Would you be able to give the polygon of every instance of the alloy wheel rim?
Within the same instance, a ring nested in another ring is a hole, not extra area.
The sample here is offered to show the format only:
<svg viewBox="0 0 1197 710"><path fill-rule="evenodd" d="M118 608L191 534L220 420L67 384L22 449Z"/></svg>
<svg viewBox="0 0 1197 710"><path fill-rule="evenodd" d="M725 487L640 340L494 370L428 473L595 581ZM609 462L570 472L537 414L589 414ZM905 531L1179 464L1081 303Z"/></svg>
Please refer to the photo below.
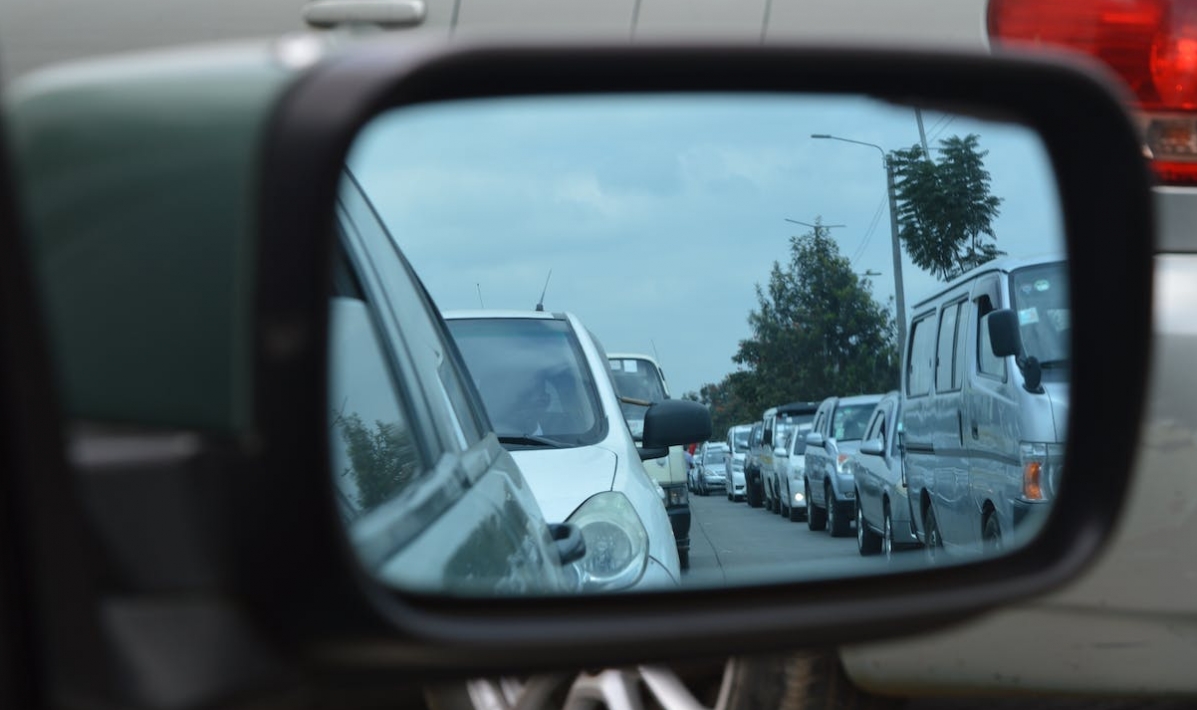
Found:
<svg viewBox="0 0 1197 710"><path fill-rule="evenodd" d="M729 658L723 663L717 691L712 683L703 688L696 688L671 667L650 665L578 673L574 675L546 674L526 678L475 679L466 682L467 693L473 710L547 710L559 707L563 710L639 710L650 707L665 710L728 710L734 676L737 671L737 659Z"/></svg>

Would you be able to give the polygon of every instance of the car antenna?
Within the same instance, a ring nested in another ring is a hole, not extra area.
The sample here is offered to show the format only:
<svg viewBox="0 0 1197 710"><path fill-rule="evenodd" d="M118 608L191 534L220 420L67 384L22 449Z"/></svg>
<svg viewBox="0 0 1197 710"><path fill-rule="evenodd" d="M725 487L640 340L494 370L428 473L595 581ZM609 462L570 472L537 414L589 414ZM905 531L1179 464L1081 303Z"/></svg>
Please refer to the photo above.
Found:
<svg viewBox="0 0 1197 710"><path fill-rule="evenodd" d="M479 300L480 308L485 309L479 282L476 282L476 286Z"/></svg>
<svg viewBox="0 0 1197 710"><path fill-rule="evenodd" d="M655 344L655 339L650 339L650 343L652 347L655 359L660 363L660 357Z"/></svg>
<svg viewBox="0 0 1197 710"><path fill-rule="evenodd" d="M551 280L552 269L550 269L546 278L546 281L539 301L536 305L535 310L538 312L544 312L544 307L543 303L546 294L550 278Z"/></svg>

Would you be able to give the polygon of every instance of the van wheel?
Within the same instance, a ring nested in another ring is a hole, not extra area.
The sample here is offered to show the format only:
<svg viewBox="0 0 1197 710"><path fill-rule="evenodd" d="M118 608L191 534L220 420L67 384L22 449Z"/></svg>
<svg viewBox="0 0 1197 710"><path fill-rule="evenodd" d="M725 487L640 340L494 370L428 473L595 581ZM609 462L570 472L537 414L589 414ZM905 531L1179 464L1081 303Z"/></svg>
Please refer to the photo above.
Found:
<svg viewBox="0 0 1197 710"><path fill-rule="evenodd" d="M819 508L813 501L810 495L809 483L804 485L804 492L807 502L807 522L809 530L814 531L821 531L825 529L827 522L827 518L826 509Z"/></svg>
<svg viewBox="0 0 1197 710"><path fill-rule="evenodd" d="M684 550L679 549L678 552L680 569L687 570L690 568L690 557L688 549Z"/></svg>
<svg viewBox="0 0 1197 710"><path fill-rule="evenodd" d="M997 512L991 511L986 517L983 528L982 537L982 544L984 553L988 555L996 555L1002 553L1003 547L1000 525L997 519Z"/></svg>
<svg viewBox="0 0 1197 710"><path fill-rule="evenodd" d="M879 552L882 547L882 537L869 528L865 520L861 506L857 503L856 507L856 518L858 550L860 555L865 556L873 555Z"/></svg>
<svg viewBox="0 0 1197 710"><path fill-rule="evenodd" d="M938 529L936 519L933 511L929 507L924 516L924 552L929 563L933 565L938 563L943 554L941 533Z"/></svg>
<svg viewBox="0 0 1197 710"><path fill-rule="evenodd" d="M849 535L851 531L851 519L845 515L841 504L835 499L829 485L825 490L825 497L827 512L827 527L832 537L845 537Z"/></svg>

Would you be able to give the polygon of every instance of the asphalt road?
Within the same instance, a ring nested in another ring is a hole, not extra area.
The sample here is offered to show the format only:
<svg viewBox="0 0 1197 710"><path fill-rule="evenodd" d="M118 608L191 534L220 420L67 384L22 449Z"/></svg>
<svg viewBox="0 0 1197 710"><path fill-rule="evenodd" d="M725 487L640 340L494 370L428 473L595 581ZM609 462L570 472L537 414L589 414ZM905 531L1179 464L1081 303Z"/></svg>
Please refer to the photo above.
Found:
<svg viewBox="0 0 1197 710"><path fill-rule="evenodd" d="M851 575L884 572L888 563L881 555L862 557L858 551L854 526L852 536L834 539L825 531L810 531L805 521L795 522L761 508L751 508L744 502L730 502L722 492L715 492L708 496L691 495L691 536L690 569L683 573L683 583L705 586L723 586L767 579L793 579ZM901 564L921 564L923 554L916 550L896 553L895 561Z"/></svg>

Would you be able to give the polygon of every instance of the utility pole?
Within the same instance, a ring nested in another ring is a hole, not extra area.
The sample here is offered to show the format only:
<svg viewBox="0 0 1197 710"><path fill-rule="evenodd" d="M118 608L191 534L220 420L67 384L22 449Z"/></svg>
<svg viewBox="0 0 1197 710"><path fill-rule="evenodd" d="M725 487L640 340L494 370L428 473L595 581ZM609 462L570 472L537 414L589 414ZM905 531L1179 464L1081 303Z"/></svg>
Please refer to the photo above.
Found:
<svg viewBox="0 0 1197 710"><path fill-rule="evenodd" d="M866 146L877 149L881 155L886 176L891 228L892 254L894 269L896 309L897 308L898 345L900 353L906 346L906 316L899 235L897 216L896 191L893 167L890 155L880 146L876 144L825 134L811 134L811 139L826 139ZM920 123L921 127L921 113L919 113Z"/></svg>
<svg viewBox="0 0 1197 710"><path fill-rule="evenodd" d="M920 108L917 107L914 109L919 132L921 144L923 149L926 160L930 161L931 157L924 129L924 126Z"/></svg>

